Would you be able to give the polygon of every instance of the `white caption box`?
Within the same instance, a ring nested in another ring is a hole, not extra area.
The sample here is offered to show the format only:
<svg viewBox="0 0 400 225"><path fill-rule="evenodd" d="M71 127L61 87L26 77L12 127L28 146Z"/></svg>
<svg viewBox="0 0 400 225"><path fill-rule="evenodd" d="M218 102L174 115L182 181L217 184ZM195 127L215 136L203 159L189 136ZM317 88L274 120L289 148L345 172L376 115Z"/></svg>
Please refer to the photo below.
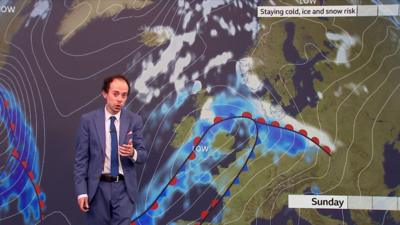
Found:
<svg viewBox="0 0 400 225"><path fill-rule="evenodd" d="M261 6L257 7L258 17L345 17L368 16L398 16L400 13L400 4L379 4L377 5L339 5L317 6Z"/></svg>
<svg viewBox="0 0 400 225"><path fill-rule="evenodd" d="M377 16L378 14L378 6L376 5L358 5L358 10L357 15L360 16Z"/></svg>
<svg viewBox="0 0 400 225"><path fill-rule="evenodd" d="M288 207L291 208L309 208L330 209L347 209L348 205L347 198L347 196L333 195L332 196L326 195L289 195L288 200Z"/></svg>
<svg viewBox="0 0 400 225"><path fill-rule="evenodd" d="M356 16L357 12L357 6L353 5L339 5L335 6L258 6L258 17L345 17Z"/></svg>
<svg viewBox="0 0 400 225"><path fill-rule="evenodd" d="M398 209L397 204L397 198L395 197L389 197L373 196L372 203L373 201L372 208L375 210L396 210Z"/></svg>
<svg viewBox="0 0 400 225"><path fill-rule="evenodd" d="M372 209L372 196L348 196L348 209L363 209L368 210Z"/></svg>
<svg viewBox="0 0 400 225"><path fill-rule="evenodd" d="M378 5L378 15L381 16L395 16L399 15L399 5L392 5L386 4L388 5Z"/></svg>
<svg viewBox="0 0 400 225"><path fill-rule="evenodd" d="M348 209L355 210L353 209L362 210L400 210L400 198L392 196L354 196L332 195L288 195L288 208L307 208L330 209Z"/></svg>

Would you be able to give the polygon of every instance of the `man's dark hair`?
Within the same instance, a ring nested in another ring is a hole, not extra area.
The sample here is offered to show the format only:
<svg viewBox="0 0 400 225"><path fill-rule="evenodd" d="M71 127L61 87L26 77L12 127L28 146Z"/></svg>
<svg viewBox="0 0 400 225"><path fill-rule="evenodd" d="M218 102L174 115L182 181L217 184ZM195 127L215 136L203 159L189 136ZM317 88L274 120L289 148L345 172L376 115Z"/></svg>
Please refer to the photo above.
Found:
<svg viewBox="0 0 400 225"><path fill-rule="evenodd" d="M128 80L125 76L121 74L116 74L118 75L113 75L105 78L103 82L102 92L103 90L106 93L108 93L110 86L113 80L118 79L123 80L127 83L128 87L128 96L130 93L130 84Z"/></svg>

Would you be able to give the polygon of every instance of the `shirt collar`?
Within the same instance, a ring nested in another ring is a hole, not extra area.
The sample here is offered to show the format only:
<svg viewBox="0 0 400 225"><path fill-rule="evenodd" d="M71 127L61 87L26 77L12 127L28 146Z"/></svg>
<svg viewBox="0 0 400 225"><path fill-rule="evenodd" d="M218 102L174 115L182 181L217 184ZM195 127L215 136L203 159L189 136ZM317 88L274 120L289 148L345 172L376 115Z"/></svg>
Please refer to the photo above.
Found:
<svg viewBox="0 0 400 225"><path fill-rule="evenodd" d="M121 111L120 111L116 114L114 115L108 112L106 108L106 107L104 108L105 112L105 119L108 120L111 116L115 116L117 121L121 120L120 119Z"/></svg>

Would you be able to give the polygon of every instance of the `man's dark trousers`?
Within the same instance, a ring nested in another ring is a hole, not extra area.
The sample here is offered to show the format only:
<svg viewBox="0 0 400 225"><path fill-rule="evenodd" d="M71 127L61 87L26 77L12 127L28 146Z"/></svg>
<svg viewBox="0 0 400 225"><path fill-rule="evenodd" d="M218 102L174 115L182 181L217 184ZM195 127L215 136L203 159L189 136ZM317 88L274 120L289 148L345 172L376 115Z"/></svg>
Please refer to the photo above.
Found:
<svg viewBox="0 0 400 225"><path fill-rule="evenodd" d="M90 209L87 213L87 219L89 225L129 225L134 211L134 203L130 199L127 193L124 181L120 180L119 182L112 182L100 181L99 184L98 189L93 199L90 204Z"/></svg>

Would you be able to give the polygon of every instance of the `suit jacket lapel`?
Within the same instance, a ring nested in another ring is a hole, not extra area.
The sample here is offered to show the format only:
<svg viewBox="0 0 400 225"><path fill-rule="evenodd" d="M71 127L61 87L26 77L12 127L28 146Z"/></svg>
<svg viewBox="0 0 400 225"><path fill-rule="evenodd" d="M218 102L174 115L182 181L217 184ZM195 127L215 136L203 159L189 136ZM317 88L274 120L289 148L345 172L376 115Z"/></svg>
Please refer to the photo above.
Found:
<svg viewBox="0 0 400 225"><path fill-rule="evenodd" d="M102 152L105 153L105 115L104 108L100 109L99 108L97 115L95 119L95 124L97 131L100 143L102 148Z"/></svg>
<svg viewBox="0 0 400 225"><path fill-rule="evenodd" d="M121 110L120 121L119 141L119 145L126 144L125 141L128 130L128 125L129 123L128 118L126 114L125 110Z"/></svg>

